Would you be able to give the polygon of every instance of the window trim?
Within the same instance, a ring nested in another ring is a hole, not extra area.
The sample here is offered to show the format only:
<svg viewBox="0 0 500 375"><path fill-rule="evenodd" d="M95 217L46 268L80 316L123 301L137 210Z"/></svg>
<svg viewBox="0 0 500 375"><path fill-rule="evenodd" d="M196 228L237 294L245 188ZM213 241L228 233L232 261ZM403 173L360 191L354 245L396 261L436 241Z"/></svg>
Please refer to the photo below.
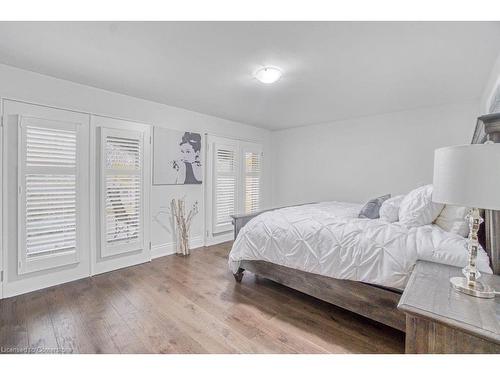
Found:
<svg viewBox="0 0 500 375"><path fill-rule="evenodd" d="M262 164L260 174L260 210L265 206L264 181L265 179L264 174L265 164L263 151L264 147L263 141L249 139L248 140L233 138L211 134L205 134L206 149L206 179L207 181L205 191L205 245L211 245L231 240L233 239L233 225L228 225L226 231L214 233L213 229L214 223L215 198L214 169L215 143L224 144L231 144L235 145L238 171L237 173L235 213L241 213L245 209L244 204L244 175L242 158L243 154L242 150L248 148L259 149L262 154Z"/></svg>

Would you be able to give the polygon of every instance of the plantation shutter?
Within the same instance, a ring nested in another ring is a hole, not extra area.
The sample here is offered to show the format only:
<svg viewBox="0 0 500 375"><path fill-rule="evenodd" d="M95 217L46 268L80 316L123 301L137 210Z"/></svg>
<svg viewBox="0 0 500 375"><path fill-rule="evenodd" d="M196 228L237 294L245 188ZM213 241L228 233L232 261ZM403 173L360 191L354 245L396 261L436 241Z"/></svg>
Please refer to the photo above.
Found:
<svg viewBox="0 0 500 375"><path fill-rule="evenodd" d="M101 250L101 256L105 257L143 249L143 134L138 131L101 128Z"/></svg>
<svg viewBox="0 0 500 375"><path fill-rule="evenodd" d="M228 142L221 143L215 142L213 160L214 185L213 210L212 216L213 233L219 233L232 230L232 219L230 215L234 214L237 202L237 177L238 173L237 156L237 144L228 140Z"/></svg>
<svg viewBox="0 0 500 375"><path fill-rule="evenodd" d="M246 143L242 143L243 179L243 210L245 214L255 213L261 209L261 181L262 159L263 154L260 146L255 144Z"/></svg>
<svg viewBox="0 0 500 375"><path fill-rule="evenodd" d="M81 205L78 184L78 132L80 124L20 116L19 121L19 198L18 202L19 228L18 246L19 252L18 270L21 274L79 262L78 240L79 223L78 210Z"/></svg>

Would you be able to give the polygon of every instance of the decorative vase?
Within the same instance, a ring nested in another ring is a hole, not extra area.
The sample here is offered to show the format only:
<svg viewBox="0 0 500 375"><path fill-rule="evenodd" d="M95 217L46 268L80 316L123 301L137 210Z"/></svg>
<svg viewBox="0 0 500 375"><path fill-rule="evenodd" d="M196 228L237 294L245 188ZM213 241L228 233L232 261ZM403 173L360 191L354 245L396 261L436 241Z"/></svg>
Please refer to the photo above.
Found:
<svg viewBox="0 0 500 375"><path fill-rule="evenodd" d="M183 199L172 199L171 204L171 210L174 217L177 241L177 254L184 256L190 255L189 242L189 234L192 221L193 217L198 213L198 204L196 201L186 216L185 203Z"/></svg>
<svg viewBox="0 0 500 375"><path fill-rule="evenodd" d="M186 256L190 254L189 243L189 233L186 233L185 229L187 229L183 226L185 228L177 228L177 249L176 253L182 256Z"/></svg>

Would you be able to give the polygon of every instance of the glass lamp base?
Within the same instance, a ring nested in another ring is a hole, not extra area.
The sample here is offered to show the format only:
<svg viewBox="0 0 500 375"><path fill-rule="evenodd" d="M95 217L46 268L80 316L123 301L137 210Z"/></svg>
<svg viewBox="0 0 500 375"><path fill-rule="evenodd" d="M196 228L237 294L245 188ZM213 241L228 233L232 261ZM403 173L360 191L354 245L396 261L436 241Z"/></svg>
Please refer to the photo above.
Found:
<svg viewBox="0 0 500 375"><path fill-rule="evenodd" d="M450 279L450 283L453 285L454 289L466 294L476 297L483 298L495 298L495 291L489 286L477 281L476 282L474 287L469 286L466 278L462 277L454 277Z"/></svg>

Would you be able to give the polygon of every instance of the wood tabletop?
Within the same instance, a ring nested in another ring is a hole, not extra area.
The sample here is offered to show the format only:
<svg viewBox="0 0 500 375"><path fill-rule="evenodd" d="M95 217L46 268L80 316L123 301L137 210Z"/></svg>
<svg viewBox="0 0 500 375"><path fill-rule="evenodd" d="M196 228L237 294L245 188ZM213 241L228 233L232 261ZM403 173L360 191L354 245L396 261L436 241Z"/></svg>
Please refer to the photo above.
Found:
<svg viewBox="0 0 500 375"><path fill-rule="evenodd" d="M462 276L461 268L424 261L418 261L397 307L407 313L431 319L448 326L500 344L500 296L491 299L484 299L471 296L455 291L448 280L452 277ZM480 281L493 287L496 291L500 291L500 276L491 275L482 273Z"/></svg>

